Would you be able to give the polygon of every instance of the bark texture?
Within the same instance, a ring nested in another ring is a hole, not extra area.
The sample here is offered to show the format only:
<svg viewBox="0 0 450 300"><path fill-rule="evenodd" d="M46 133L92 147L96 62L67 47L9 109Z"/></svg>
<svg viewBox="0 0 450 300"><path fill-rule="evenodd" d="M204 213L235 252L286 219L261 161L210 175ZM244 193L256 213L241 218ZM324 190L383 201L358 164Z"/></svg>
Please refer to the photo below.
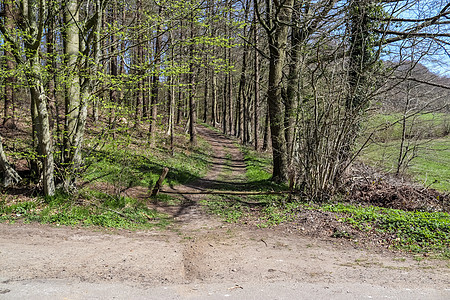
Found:
<svg viewBox="0 0 450 300"><path fill-rule="evenodd" d="M21 177L19 175L9 163L7 159L6 155L3 149L2 138L0 135L0 169L2 170L3 174L3 178L2 183L4 187L7 187L15 184L21 181Z"/></svg>

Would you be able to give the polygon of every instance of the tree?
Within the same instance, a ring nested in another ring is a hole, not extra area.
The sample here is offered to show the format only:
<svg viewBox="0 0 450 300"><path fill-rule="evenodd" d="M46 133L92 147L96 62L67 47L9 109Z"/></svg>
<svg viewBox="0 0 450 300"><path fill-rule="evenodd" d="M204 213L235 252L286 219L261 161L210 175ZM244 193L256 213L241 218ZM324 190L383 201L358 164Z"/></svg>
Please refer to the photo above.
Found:
<svg viewBox="0 0 450 300"><path fill-rule="evenodd" d="M14 57L7 42L4 48L4 54L5 64L7 76L5 80L5 92L4 111L3 126L11 129L15 128L14 105L16 77L14 74L15 67L14 62ZM5 21L5 27L9 32L13 32L15 25L17 17L17 11L12 1L13 0L5 0L3 6L4 15Z"/></svg>
<svg viewBox="0 0 450 300"><path fill-rule="evenodd" d="M288 166L286 141L284 131L284 125L282 95L282 87L281 87L287 47L289 28L289 23L291 20L294 0L279 1L267 1L265 10L266 20L259 17L259 21L266 31L269 48L269 64L268 87L267 95L268 99L268 109L270 121L270 126L272 146L273 168L272 180L275 182L285 182L287 179L287 170ZM255 10L259 12L258 2L255 1Z"/></svg>
<svg viewBox="0 0 450 300"><path fill-rule="evenodd" d="M190 143L195 146L197 142L195 125L196 121L196 109L195 94L194 71L195 73L194 66L194 24L196 16L195 17L194 1L191 1L191 10L189 28L190 35L189 54L189 70L188 74L189 94L189 127Z"/></svg>
<svg viewBox="0 0 450 300"><path fill-rule="evenodd" d="M0 135L0 169L2 170L3 174L3 181L2 183L4 187L9 187L7 186L13 185L21 181L21 177L19 175L12 167L9 163L7 159L6 155L3 149L2 137Z"/></svg>
<svg viewBox="0 0 450 300"><path fill-rule="evenodd" d="M32 106L36 107L37 117L34 121L37 132L38 146L38 154L42 161L43 168L42 173L42 180L44 195L49 196L53 196L55 192L54 169L54 156L52 138L50 128L47 98L42 75L44 72L39 54L42 38L44 31L44 23L47 17L47 9L46 5L43 1L35 0L30 0L22 2L22 18L26 21L22 31L26 33L24 36L24 44L25 60L18 56L20 47L18 43L14 44L16 54L16 62L19 62L26 67L27 82L30 90ZM11 42L10 33L2 29L3 36Z"/></svg>
<svg viewBox="0 0 450 300"><path fill-rule="evenodd" d="M159 77L160 67L159 65L161 61L162 50L161 45L161 34L162 26L160 21L157 26L155 42L154 59L154 67L152 79L151 84L151 121L150 126L151 142L154 143L155 136L156 130L156 124L158 116L158 107L159 85L160 85L159 81ZM163 12L163 7L159 6L158 10L160 16Z"/></svg>
<svg viewBox="0 0 450 300"><path fill-rule="evenodd" d="M242 60L241 73L239 83L239 88L237 98L237 106L236 123L235 127L236 131L236 136L238 136L244 144L248 142L245 128L246 124L246 116L249 114L246 114L246 89L245 91L246 83L246 77L248 54L249 50L249 46L246 42L244 45ZM244 39L249 39L245 35L250 35L247 31L247 22L250 6L249 0L246 0L244 8L244 20L245 24L243 30L244 32Z"/></svg>
<svg viewBox="0 0 450 300"><path fill-rule="evenodd" d="M78 71L79 67L78 61L78 57L80 49L80 30L79 9L77 0L70 0L65 2L64 13L64 54L66 74L65 91L65 112L63 160L70 170L74 157L76 129L80 112L80 79Z"/></svg>
<svg viewBox="0 0 450 300"><path fill-rule="evenodd" d="M253 63L254 71L254 114L253 118L254 126L254 148L257 152L259 149L259 134L258 136L259 128L259 114L260 92L260 71L259 66L260 62L258 50L258 46L259 42L257 26L257 20L256 11L254 11L253 20L252 27L253 25L253 41L255 49L254 54L254 65Z"/></svg>

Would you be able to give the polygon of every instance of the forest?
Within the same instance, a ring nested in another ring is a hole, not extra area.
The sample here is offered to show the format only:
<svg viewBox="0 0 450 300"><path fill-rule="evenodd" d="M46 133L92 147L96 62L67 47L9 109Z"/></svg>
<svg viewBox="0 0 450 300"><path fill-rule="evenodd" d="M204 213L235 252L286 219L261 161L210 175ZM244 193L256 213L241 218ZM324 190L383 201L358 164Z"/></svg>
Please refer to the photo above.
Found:
<svg viewBox="0 0 450 300"><path fill-rule="evenodd" d="M136 131L150 149L169 144L168 151L173 154L178 134L185 132L192 147L198 145L197 126L211 126L258 151L269 151L271 155L271 182L287 184L309 200L327 200L341 191L353 164L363 149L381 137L381 132L399 126L401 143L395 166L397 175L406 167L418 148L410 143L426 138L412 133L412 120L430 113L440 113L443 119L440 137L448 136L448 104L450 82L444 73L448 72L450 32L450 4L443 0L266 0L191 0L187 1L103 0L3 0L1 4L0 27L1 35L2 135L13 134L13 138L0 142L0 160L4 187L13 186L27 177L27 182L36 183L42 195L53 196L58 189L67 192L76 190L78 181L89 165L89 156L100 149L102 139ZM374 117L384 112L397 113L397 120L368 128ZM17 160L26 162L21 175L7 156L11 154ZM86 137L87 127L98 128L96 144ZM21 139L14 139L17 130L23 133Z"/></svg>
<svg viewBox="0 0 450 300"><path fill-rule="evenodd" d="M299 299L449 299L450 231L450 0L0 0L0 294L10 299Z"/></svg>

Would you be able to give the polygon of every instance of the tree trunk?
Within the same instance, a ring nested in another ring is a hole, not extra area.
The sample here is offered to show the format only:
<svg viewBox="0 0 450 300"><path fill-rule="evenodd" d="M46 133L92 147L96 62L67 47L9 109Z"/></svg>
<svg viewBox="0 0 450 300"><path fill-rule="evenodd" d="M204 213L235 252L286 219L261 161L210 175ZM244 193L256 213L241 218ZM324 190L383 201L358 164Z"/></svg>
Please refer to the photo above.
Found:
<svg viewBox="0 0 450 300"><path fill-rule="evenodd" d="M216 78L217 78L215 73L214 70L211 73L211 86L212 84L211 91L212 102L211 107L211 122L212 126L216 127L218 122L217 113L217 104L218 106L217 99L217 85Z"/></svg>
<svg viewBox="0 0 450 300"><path fill-rule="evenodd" d="M204 123L207 123L208 109L208 88L209 88L208 84L208 80L207 80L209 73L207 68L205 68L204 93L204 95L203 120Z"/></svg>
<svg viewBox="0 0 450 300"><path fill-rule="evenodd" d="M100 60L100 49L96 46L98 46L94 41L93 48L93 61L89 58L84 58L81 60L83 69L87 73L80 80L82 79L82 83L80 86L80 101L74 136L73 139L73 154L70 163L71 170L65 181L66 189L70 188L74 185L76 177L83 162L82 157L82 147L84 139L84 135L88 111L88 103L93 99L92 92L97 83L96 74L98 73ZM101 26L102 16L102 9L100 0L96 0L95 8L97 13L94 20L95 24L92 30L95 31L86 38L81 40L91 40L91 37L99 34ZM82 43L80 51L83 53L90 53L91 47L90 43Z"/></svg>
<svg viewBox="0 0 450 300"><path fill-rule="evenodd" d="M287 82L285 105L285 118L284 122L285 130L285 136L287 149L288 163L290 163L292 158L294 131L296 121L298 102L299 91L298 90L299 83L300 61L301 38L301 30L297 27L293 27L291 34L291 45L289 70Z"/></svg>
<svg viewBox="0 0 450 300"><path fill-rule="evenodd" d="M2 183L4 187L7 187L15 184L21 181L21 177L19 175L12 167L9 163L3 149L2 141L2 137L0 135L0 169L2 170L3 174L3 179Z"/></svg>
<svg viewBox="0 0 450 300"><path fill-rule="evenodd" d="M95 28L96 33L94 37L95 57L95 66L98 71L104 72L103 68L100 64L100 57L105 55L106 47L104 47L105 39L101 39L102 29L105 23L105 15L103 12L101 5L101 0L96 0L97 19L96 30ZM93 116L94 122L97 122L99 118L99 98L103 98L103 91L100 95L93 98Z"/></svg>
<svg viewBox="0 0 450 300"><path fill-rule="evenodd" d="M38 144L38 153L39 157L42 161L42 184L45 197L55 195L54 169L54 164L52 136L50 129L48 112L47 107L47 98L42 77L44 72L39 52L43 34L43 25L47 16L43 14L45 4L41 2L31 1L22 1L22 18L26 19L29 31L34 33L26 38L23 45L24 45L27 60L22 62L26 67L26 78L30 90L32 107L33 130L35 130ZM16 52L20 47L17 43L14 47ZM16 56L16 60L20 61L22 57Z"/></svg>
<svg viewBox="0 0 450 300"><path fill-rule="evenodd" d="M411 94L410 96L411 89L409 81L407 84L406 91L406 102L403 110L402 119L401 126L402 124L402 133L401 140L399 148L399 152L397 160L396 173L397 177L400 173L403 166L404 167L405 158L407 154L407 152L405 148L406 136L407 124L408 112L410 108Z"/></svg>
<svg viewBox="0 0 450 300"><path fill-rule="evenodd" d="M64 18L65 29L64 42L64 46L65 62L67 70L66 77L65 108L64 150L64 162L68 164L72 161L74 153L74 140L80 109L80 79L78 73L77 59L80 48L79 16L78 11L77 0L70 0L66 2Z"/></svg>
<svg viewBox="0 0 450 300"><path fill-rule="evenodd" d="M244 126L246 126L245 121L245 101L246 97L245 96L246 76L247 64L248 49L248 45L249 44L245 43L243 51L242 63L241 74L239 82L238 96L237 101L237 105L236 124L235 128L236 132L236 136L240 138L243 143L247 143L246 135L244 132ZM244 20L247 21L248 17L249 7L249 1L246 1L245 8L244 16ZM246 24L243 29L244 33L248 37Z"/></svg>
<svg viewBox="0 0 450 300"><path fill-rule="evenodd" d="M142 59L142 51L143 53L142 45L139 45L136 50L137 50L137 53L135 53L135 60L134 60L138 69L137 73L138 79L137 85L137 89L134 94L135 94L136 101L135 106L135 127L138 127L141 121L141 117L142 117L144 113L143 106L143 83L142 72L140 69L142 62L141 57Z"/></svg>
<svg viewBox="0 0 450 300"><path fill-rule="evenodd" d="M228 75L228 85L227 89L228 93L227 98L228 112L227 117L228 115L228 122L229 130L228 132L231 136L234 132L233 119L233 77L231 71ZM229 55L228 54L229 61L230 66L231 64L231 51L232 50L228 49Z"/></svg>
<svg viewBox="0 0 450 300"><path fill-rule="evenodd" d="M116 47L117 38L114 32L111 35L110 40L111 44L109 48L109 55L111 56L109 64L110 64L110 74L112 80L116 80L118 75L118 67L117 58ZM115 111L114 106L118 104L118 97L116 88L112 87L109 94L110 98L111 106L109 113L109 120L108 122L111 129L115 128ZM117 12L117 2L115 2L112 9L111 13L109 17L109 23L114 23L118 17Z"/></svg>
<svg viewBox="0 0 450 300"><path fill-rule="evenodd" d="M227 94L228 82L229 74L225 74L225 78L223 88L223 94L222 117L222 128L223 134L227 134L228 133L227 128Z"/></svg>
<svg viewBox="0 0 450 300"><path fill-rule="evenodd" d="M175 111L175 81L174 79L175 75L171 74L168 79L169 85L169 94L168 109L169 113L168 124L168 131L167 133L170 137L170 147L171 155L174 155L174 133ZM174 69L175 58L174 51L175 45L173 39L173 33L172 29L169 33L168 46L170 50L170 58L171 68Z"/></svg>
<svg viewBox="0 0 450 300"><path fill-rule="evenodd" d="M189 125L189 129L190 141L191 145L196 145L197 141L195 128L196 116L195 111L196 113L195 101L194 97L195 93L194 74L194 42L193 44L194 38L194 16L191 12L190 33L190 40L191 42L189 46L189 120L190 118Z"/></svg>
<svg viewBox="0 0 450 300"><path fill-rule="evenodd" d="M259 61L258 44L259 39L258 38L258 33L256 21L256 13L254 12L253 20L254 48L255 48L254 55L254 113L254 147L257 152L259 149L259 137L258 133L259 129L259 118L258 113L259 109L260 95Z"/></svg>
<svg viewBox="0 0 450 300"><path fill-rule="evenodd" d="M47 97L41 76L42 72L40 60L37 51L29 60L29 68L30 70L28 78L28 82L30 89L32 100L36 105L37 111L37 123L36 125L39 148L39 154L42 159L43 165L42 175L43 181L42 183L45 196L53 196L55 192L54 173L54 162L53 151L47 106Z"/></svg>
<svg viewBox="0 0 450 300"><path fill-rule="evenodd" d="M146 112L145 110L143 96L144 98L144 80L143 76L145 71L142 70L142 65L144 62L144 51L142 42L143 38L142 31L142 19L143 21L142 12L142 0L136 1L137 21L137 29L139 33L136 37L137 37L136 43L138 44L135 54L135 62L138 70L137 73L138 78L137 87L136 97L135 112L135 127L138 127L141 121L141 117L146 117Z"/></svg>
<svg viewBox="0 0 450 300"><path fill-rule="evenodd" d="M32 131L31 135L32 141L32 150L37 152L35 153L39 153L39 149L38 128L38 118L37 105L35 99L31 96L30 103L31 120L32 126ZM42 171L40 166L39 165L39 161L37 157L32 157L30 160L30 166L32 177L32 178L36 179L40 178L41 172Z"/></svg>
<svg viewBox="0 0 450 300"><path fill-rule="evenodd" d="M58 106L56 102L56 91L55 87L56 81L56 71L55 47L54 28L54 17L50 15L49 22L49 28L47 34L47 62L48 78L49 78L47 83L48 97L49 110L50 118L50 126L52 130L56 127L57 136L59 135L60 131L59 125ZM49 0L47 4L52 5L53 0Z"/></svg>
<svg viewBox="0 0 450 300"><path fill-rule="evenodd" d="M270 120L269 111L267 110L265 118L264 128L263 143L262 147L262 151L266 151L268 149L268 145L270 132Z"/></svg>
<svg viewBox="0 0 450 300"><path fill-rule="evenodd" d="M371 64L371 59L369 35L369 24L370 20L368 14L368 8L369 0L354 0L350 5L350 42L349 65L349 82L350 92L346 102L346 106L350 114L357 113L366 106L367 75L368 69Z"/></svg>
<svg viewBox="0 0 450 300"><path fill-rule="evenodd" d="M15 67L14 58L13 54L9 50L5 50L6 70L7 75L5 79L5 93L3 126L10 129L14 129L16 127L14 115L14 105L16 78L14 74ZM15 14L16 16L14 5L12 1L5 1L4 4L5 22L5 26L8 30L12 31L15 26Z"/></svg>
<svg viewBox="0 0 450 300"><path fill-rule="evenodd" d="M177 113L176 124L179 125L181 121L182 111L182 89L181 85L183 76L182 73L178 78L178 97Z"/></svg>
<svg viewBox="0 0 450 300"><path fill-rule="evenodd" d="M284 131L284 117L281 88L282 84L283 68L285 63L287 42L288 38L288 24L291 19L293 2L295 0L286 0L277 8L278 12L278 19L273 21L275 25L275 31L267 31L269 44L269 70L268 93L268 107L270 119L270 125L272 146L273 166L272 180L275 182L287 182L287 152L286 141Z"/></svg>
<svg viewBox="0 0 450 300"><path fill-rule="evenodd" d="M151 100L151 118L150 127L149 132L150 130L150 136L151 144L153 145L155 140L158 106L159 98L158 100L159 94L159 76L160 66L159 66L161 59L161 38L160 33L162 29L162 24L160 23L157 27L155 45L154 73L152 77ZM159 15L161 15L163 10L163 6L159 6Z"/></svg>

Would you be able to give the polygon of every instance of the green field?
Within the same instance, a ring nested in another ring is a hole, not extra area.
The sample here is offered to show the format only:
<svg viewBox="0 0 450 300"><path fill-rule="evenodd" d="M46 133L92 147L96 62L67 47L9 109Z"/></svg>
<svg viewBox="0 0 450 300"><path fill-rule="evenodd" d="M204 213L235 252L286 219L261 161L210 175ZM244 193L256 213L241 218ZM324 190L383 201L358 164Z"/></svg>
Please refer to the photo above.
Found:
<svg viewBox="0 0 450 300"><path fill-rule="evenodd" d="M450 127L450 114L442 113L426 113L410 116L406 121L407 135L420 137L421 138L441 138L449 135ZM384 142L399 139L401 139L402 133L402 114L398 113L393 113L391 114L377 114L370 116L368 120L365 124L364 132L373 133L372 137L375 141Z"/></svg>
<svg viewBox="0 0 450 300"><path fill-rule="evenodd" d="M409 120L410 124L414 122L413 128L408 128L409 139L405 141L410 144L409 150L415 145L415 151L410 151L407 157L410 158L414 156L408 163L406 168L402 170L416 181L428 187L428 186L444 192L450 191L450 138L447 132L450 118L450 114L430 114L419 115L413 120ZM400 114L395 114L387 115L379 114L370 118L366 130L370 132L370 128L380 128L386 125L386 129L374 133L373 138L374 142L370 144L362 151L360 159L364 162L389 172L396 172L400 148L402 131L401 122L395 122L401 119Z"/></svg>

